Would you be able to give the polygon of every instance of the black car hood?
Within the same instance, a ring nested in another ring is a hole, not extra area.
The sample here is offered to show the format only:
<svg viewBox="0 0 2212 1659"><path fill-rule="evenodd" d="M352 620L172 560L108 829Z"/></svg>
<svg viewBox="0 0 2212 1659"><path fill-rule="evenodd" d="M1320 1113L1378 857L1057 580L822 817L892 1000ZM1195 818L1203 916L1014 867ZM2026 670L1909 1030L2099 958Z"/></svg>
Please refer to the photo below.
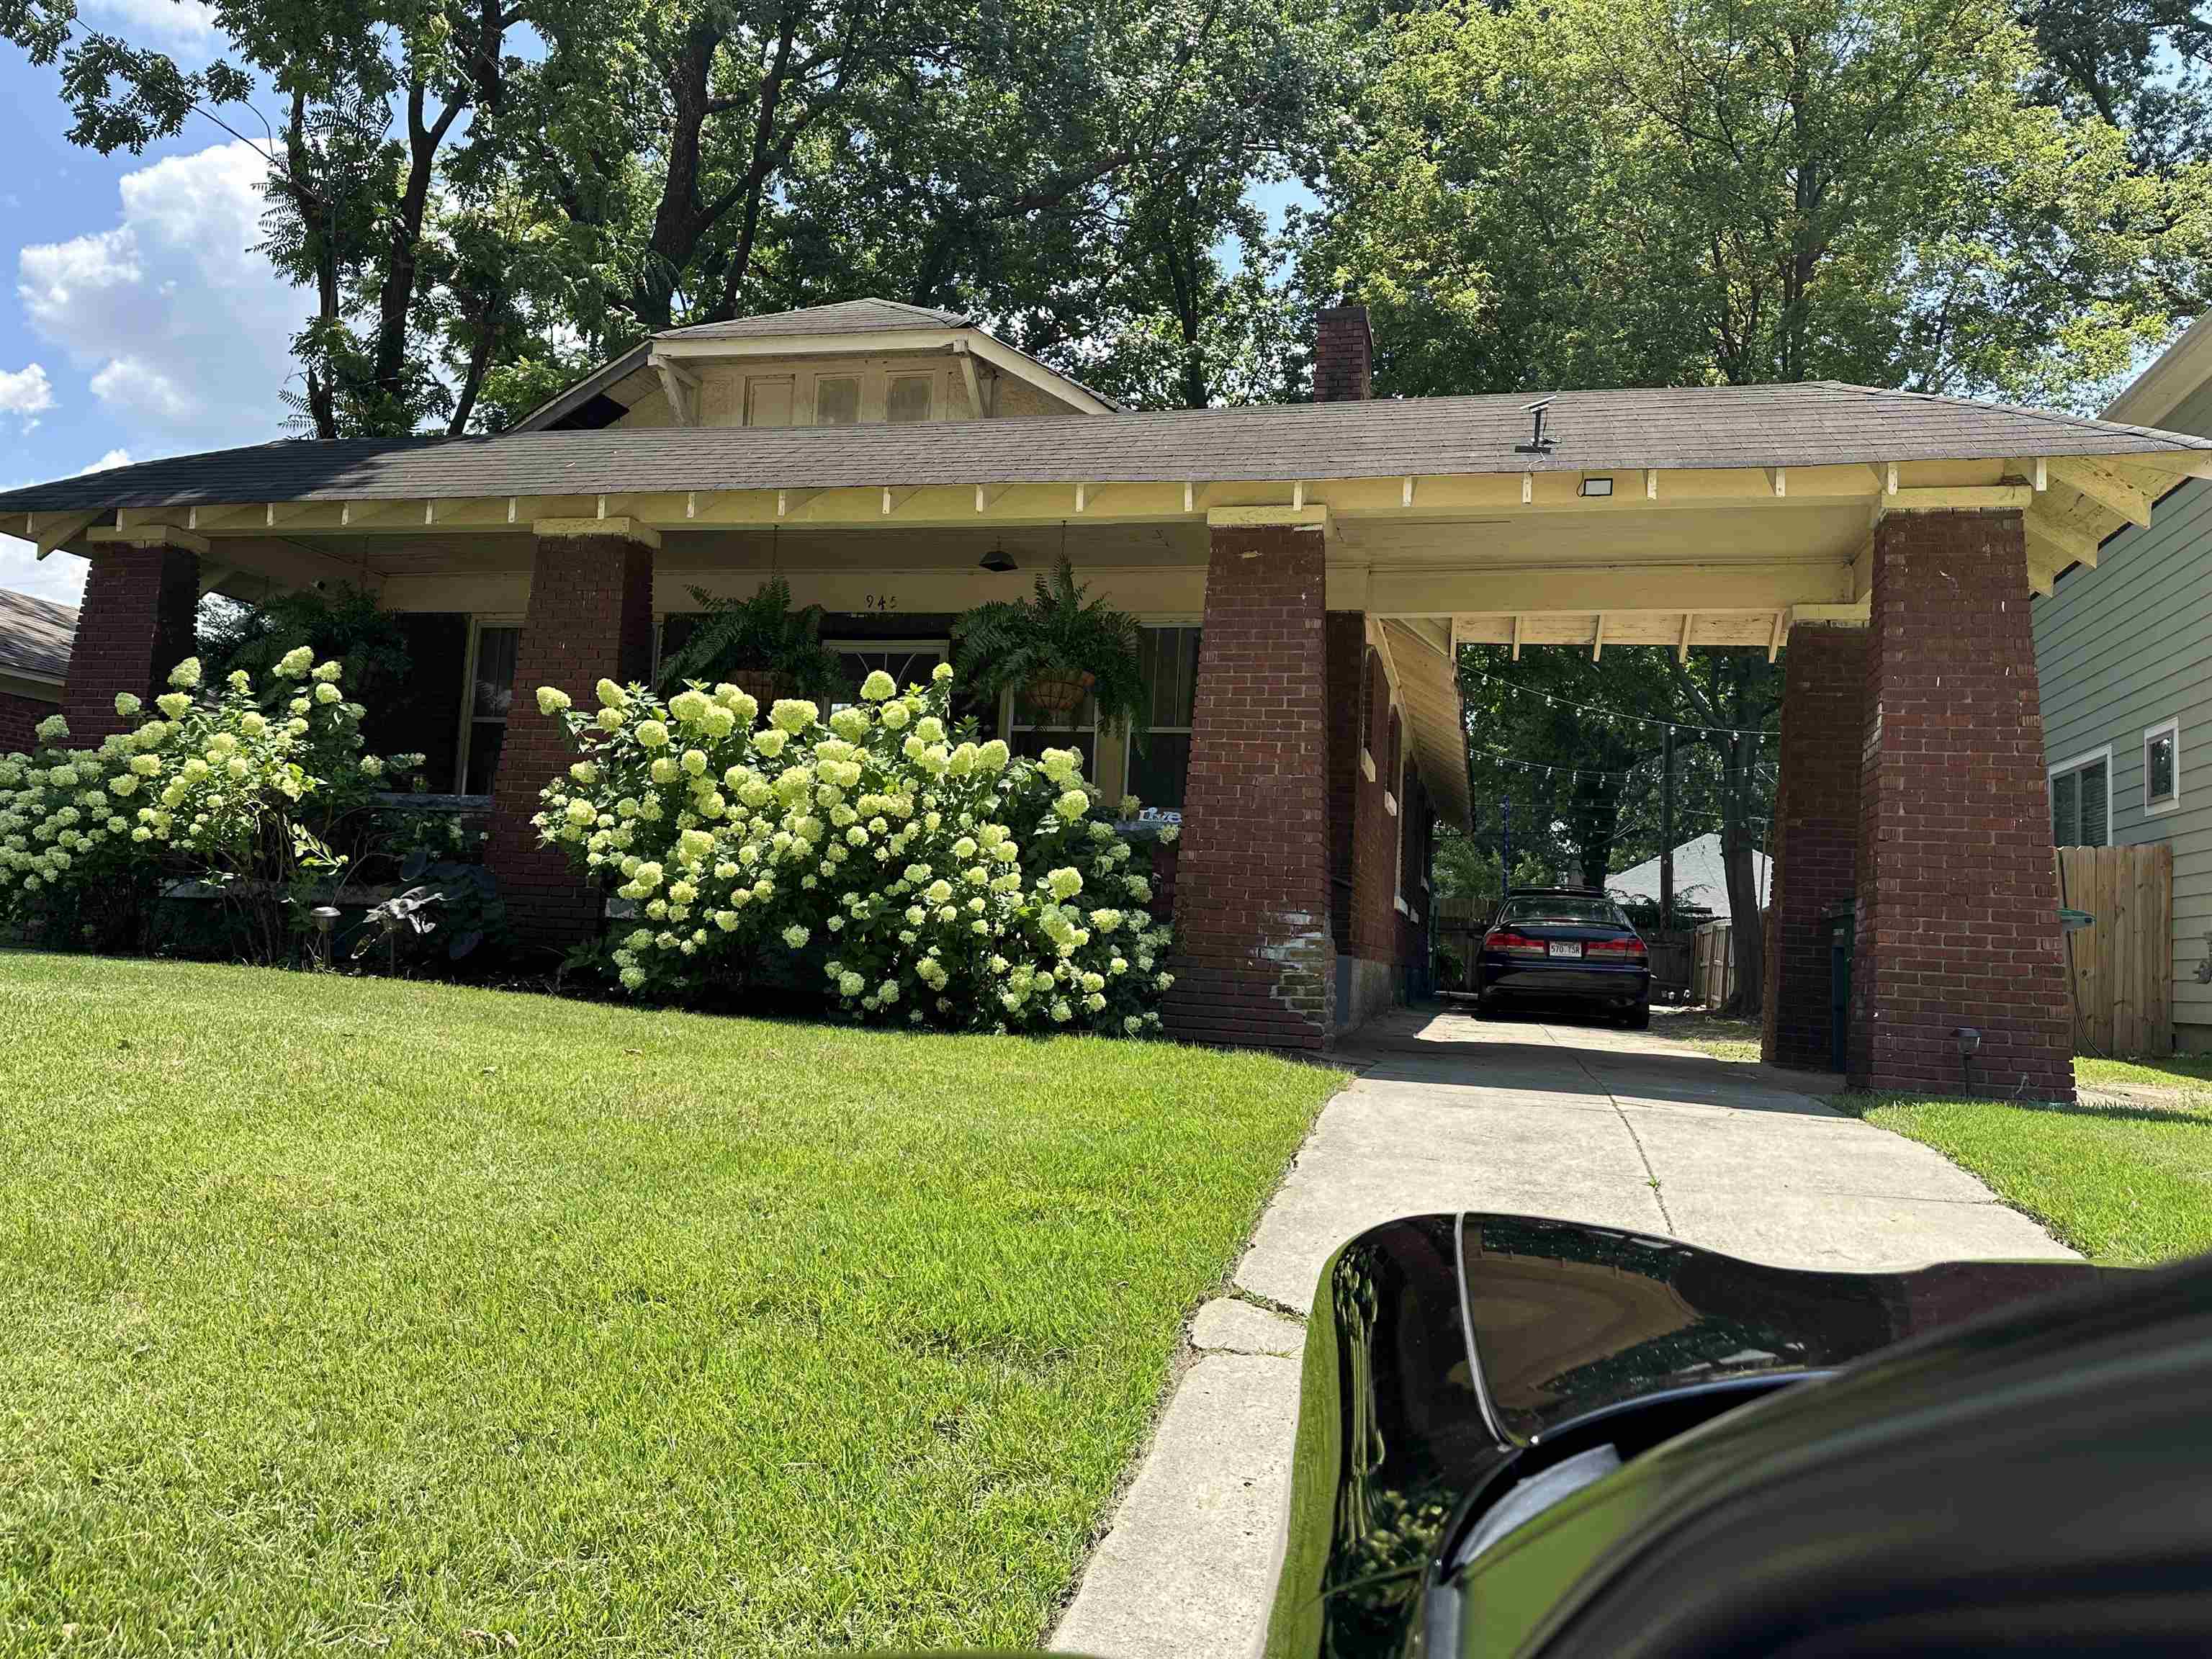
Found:
<svg viewBox="0 0 2212 1659"><path fill-rule="evenodd" d="M1469 1212L1412 1217L1366 1232L1341 1248L1324 1267L1310 1322L1285 1547L1264 1651L1272 1656L1396 1654L1403 1648L1422 1586L1492 1494L1591 1422L1638 1406L1711 1399L1814 1378L1881 1349L2005 1305L2083 1284L2104 1270L2074 1262L1962 1263L1886 1274L1809 1272L1755 1264L1653 1236L1540 1218Z"/></svg>

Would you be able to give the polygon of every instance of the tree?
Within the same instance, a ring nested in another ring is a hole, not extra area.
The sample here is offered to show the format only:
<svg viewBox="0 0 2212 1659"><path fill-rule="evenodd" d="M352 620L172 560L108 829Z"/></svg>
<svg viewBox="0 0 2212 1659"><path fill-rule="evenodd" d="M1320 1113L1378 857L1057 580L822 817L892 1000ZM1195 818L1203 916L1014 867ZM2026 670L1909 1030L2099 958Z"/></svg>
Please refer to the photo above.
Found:
<svg viewBox="0 0 2212 1659"><path fill-rule="evenodd" d="M2202 295L2211 175L2199 164L2159 175L2132 162L2124 135L2091 110L2021 101L2040 65L2032 38L1996 0L1562 0L1551 6L1422 9L1392 24L1392 46L1325 190L1326 224L1305 259L1308 284L1364 294L1382 313L1380 378L1403 392L1814 379L2085 404L2167 334L2181 297Z"/></svg>
<svg viewBox="0 0 2212 1659"><path fill-rule="evenodd" d="M268 252L276 269L313 291L316 311L295 340L306 390L284 397L314 436L412 432L428 417L465 429L483 373L478 362L456 390L440 373L439 318L477 319L485 360L497 341L489 278L499 261L454 250L441 230L433 198L453 144L467 142L471 117L495 117L502 100L507 34L529 15L527 0L215 0L214 21L238 61L222 58L188 74L164 52L82 26L74 0L22 0L0 8L0 31L40 64L60 62L73 142L107 155L174 136L198 113L261 149L269 163ZM247 112L264 86L280 100L278 121Z"/></svg>

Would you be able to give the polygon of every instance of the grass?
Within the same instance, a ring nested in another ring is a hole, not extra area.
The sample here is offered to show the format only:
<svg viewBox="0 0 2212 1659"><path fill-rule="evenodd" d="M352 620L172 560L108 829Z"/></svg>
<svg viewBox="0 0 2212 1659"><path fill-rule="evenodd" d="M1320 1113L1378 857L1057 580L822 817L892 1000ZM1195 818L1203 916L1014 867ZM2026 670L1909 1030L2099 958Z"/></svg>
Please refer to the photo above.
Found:
<svg viewBox="0 0 2212 1659"><path fill-rule="evenodd" d="M197 966L9 955L0 969L0 1652L191 1650L707 1654L796 1648L1029 1645L1040 1638L1155 1413L1188 1310L1218 1283L1338 1073L1264 1057L1099 1042L911 1036L645 1012L465 989Z"/></svg>
<svg viewBox="0 0 2212 1659"><path fill-rule="evenodd" d="M2122 1060L2078 1056L2075 1062L2075 1081L2079 1088L2125 1088L2143 1086L2178 1091L2184 1096L2212 1096L2212 1054L2177 1054L2167 1058Z"/></svg>
<svg viewBox="0 0 2212 1659"><path fill-rule="evenodd" d="M1831 1103L1933 1147L1980 1178L2004 1201L2041 1220L2057 1237L2095 1260L2140 1265L2212 1249L2212 1099L2166 1106L2138 1104L2008 1103L1847 1095L1832 1097Z"/></svg>
<svg viewBox="0 0 2212 1659"><path fill-rule="evenodd" d="M1695 1008L1672 1013L1655 1007L1651 1029L1654 1034L1683 1042L1706 1054L1725 1060L1757 1062L1760 1056L1760 1027L1757 1021L1738 1019Z"/></svg>

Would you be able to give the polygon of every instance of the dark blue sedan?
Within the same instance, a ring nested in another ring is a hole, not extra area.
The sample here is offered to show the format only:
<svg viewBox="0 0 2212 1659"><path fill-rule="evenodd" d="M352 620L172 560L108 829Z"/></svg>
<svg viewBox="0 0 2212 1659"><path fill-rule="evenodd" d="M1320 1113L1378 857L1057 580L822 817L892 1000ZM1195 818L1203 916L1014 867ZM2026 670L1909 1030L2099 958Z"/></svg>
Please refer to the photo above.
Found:
<svg viewBox="0 0 2212 1659"><path fill-rule="evenodd" d="M1613 1016L1633 1029L1646 1028L1650 1019L1650 963L1646 945L1619 906L1600 891L1569 889L1516 889L1508 896L1479 947L1474 980L1480 1013L1492 1014L1506 999L1571 1003Z"/></svg>

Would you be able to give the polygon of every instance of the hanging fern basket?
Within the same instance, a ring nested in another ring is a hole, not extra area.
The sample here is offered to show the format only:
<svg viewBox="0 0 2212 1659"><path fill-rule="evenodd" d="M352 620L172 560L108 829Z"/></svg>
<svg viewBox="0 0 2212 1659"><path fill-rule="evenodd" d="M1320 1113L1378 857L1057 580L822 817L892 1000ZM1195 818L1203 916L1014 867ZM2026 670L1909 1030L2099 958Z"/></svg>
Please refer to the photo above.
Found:
<svg viewBox="0 0 2212 1659"><path fill-rule="evenodd" d="M1095 676L1086 672L1073 678L1042 677L1031 680L1024 690L1024 699L1032 708L1055 714L1068 715L1079 707L1093 685Z"/></svg>
<svg viewBox="0 0 2212 1659"><path fill-rule="evenodd" d="M782 695L780 677L768 670L734 670L729 673L729 682L754 698L764 712Z"/></svg>

